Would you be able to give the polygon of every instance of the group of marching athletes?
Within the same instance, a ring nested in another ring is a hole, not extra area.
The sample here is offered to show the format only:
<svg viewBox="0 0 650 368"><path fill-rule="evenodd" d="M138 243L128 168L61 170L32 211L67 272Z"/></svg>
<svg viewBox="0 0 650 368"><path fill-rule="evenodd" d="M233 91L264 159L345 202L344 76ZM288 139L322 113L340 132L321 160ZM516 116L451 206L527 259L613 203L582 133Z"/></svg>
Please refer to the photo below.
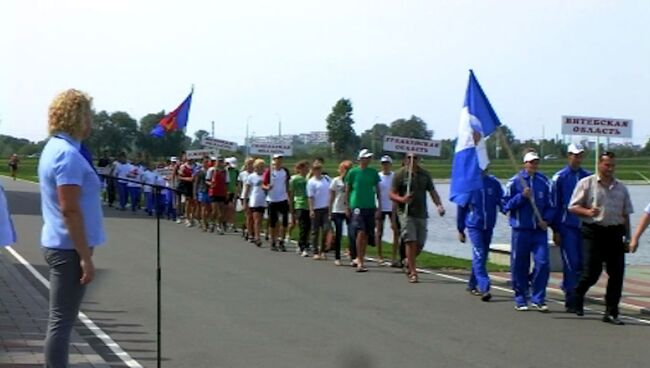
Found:
<svg viewBox="0 0 650 368"><path fill-rule="evenodd" d="M240 183L240 172L237 168L237 159L233 157L205 157L198 161L188 159L184 152L178 157L172 156L168 161L155 164L149 163L140 156L136 156L132 161L127 160L126 154L122 153L113 161L105 155L98 163L98 167L104 175L106 203L111 208L117 198L118 209L124 211L130 206L131 211L135 212L142 208L150 217L155 214L189 227L197 226L200 230L224 234L227 229L237 233L235 225L235 206L238 194L241 190Z"/></svg>
<svg viewBox="0 0 650 368"><path fill-rule="evenodd" d="M592 175L581 167L585 151L581 145L570 144L567 150L567 166L559 171L549 180L539 170L540 157L533 150L524 154L523 169L508 180L504 191L496 177L484 172L482 189L473 191L458 209L457 225L460 242L466 242L466 228L473 247L473 264L467 291L485 301L490 300L490 280L485 267L498 211L507 214L512 231L511 254L511 273L516 311L536 310L547 313L546 294L550 273L548 230L552 229L554 243L561 249L563 266L562 289L565 295L565 309L567 313L584 314L585 293L598 281L604 263L609 277L605 299L606 308L603 321L617 325L624 324L618 317L618 307L622 293L625 252L636 252L641 234L650 221L646 216L631 238L629 215L634 211L626 186L615 178L615 155L610 152L602 152L597 159L597 173ZM650 213L650 204L645 212ZM531 271L531 256L534 263Z"/></svg>
<svg viewBox="0 0 650 368"><path fill-rule="evenodd" d="M347 233L349 246L346 253L357 272L366 272L365 253L367 245L377 246L379 264L406 268L407 279L413 283L418 281L415 259L424 247L427 234L427 195L431 197L441 217L445 211L430 174L419 165L419 158L413 154L406 155L397 173L392 171L392 157L380 157L380 171L370 166L373 154L365 149L358 153L356 166L351 160L342 161L334 178L323 171L323 158L299 161L291 171L283 166L283 155L273 155L269 167L262 158L247 158L240 171L236 158L207 157L196 163L183 155L156 166L171 172L165 177L157 175L154 167L126 162L123 154L111 166L111 172L117 179L120 209L125 210L128 197L134 212L139 202L140 186L144 190L147 214L159 210L171 219L190 227L197 225L204 231L236 232L235 220L236 200L240 201L245 217L242 234L251 243L262 246L263 219L267 217L266 236L271 250L285 252L287 233L298 227L297 254L317 260L326 260L330 251L334 251L334 264L341 266L341 242ZM553 229L553 242L561 247L566 311L582 315L585 292L598 280L603 261L608 264L609 277L607 315L617 324L624 266L620 260L623 253L607 254L588 243L589 250L583 248L584 234L609 230L629 239L629 214L633 212L627 189L613 177L613 169L607 168L614 159L609 151L599 158L599 174L594 176L581 168L584 150L580 145L568 146L568 164L550 180L539 171L540 157L533 151L525 153L522 170L509 179L504 189L499 181L485 170L481 189L472 191L457 209L457 229L460 242L471 241L473 259L468 291L486 301L491 300L490 279L486 267L490 245L499 212L507 214L512 231L511 256L511 277L516 311L533 309L547 313L546 294L550 273L548 229ZM381 246L386 218L393 230L391 260L387 262ZM610 186L602 194L587 184L594 177ZM156 199L147 185L161 185L166 187ZM142 184L119 179L141 178Z"/></svg>

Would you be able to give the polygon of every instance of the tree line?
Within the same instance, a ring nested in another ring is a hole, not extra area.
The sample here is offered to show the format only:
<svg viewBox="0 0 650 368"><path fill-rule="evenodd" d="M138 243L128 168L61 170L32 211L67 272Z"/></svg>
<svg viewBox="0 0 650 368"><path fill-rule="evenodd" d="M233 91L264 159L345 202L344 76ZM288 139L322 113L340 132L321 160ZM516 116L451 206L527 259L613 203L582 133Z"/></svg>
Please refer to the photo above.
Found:
<svg viewBox="0 0 650 368"><path fill-rule="evenodd" d="M168 134L161 138L150 136L149 132L166 115L165 111L147 114L138 121L123 111L108 112L103 110L98 112L93 111L92 118L93 129L91 137L87 140L86 145L96 156L106 152L111 156L123 152L131 155L140 154L155 159L177 155L184 150L201 148L200 141L210 133L204 130L197 130L191 138L184 131L178 131ZM382 122L376 123L369 129L357 134L354 127L353 108L351 99L341 98L333 106L325 121L328 134L329 144L306 144L295 139L293 143L294 155L299 157L312 156L334 157L338 158L351 157L362 148L367 148L378 155L382 153L383 141L386 135L423 139L434 139L434 132L422 118L414 115L387 123ZM566 148L563 142L554 139L518 141L506 125L501 129L508 144L516 155L520 155L525 149L532 148L546 155L550 154L560 156L564 155ZM7 157L13 153L17 153L22 157L39 154L47 141L32 142L28 140L4 135L0 135L0 157ZM636 150L630 147L619 147L611 149L620 157L650 156L650 139L642 150ZM506 157L501 143L494 134L486 141L489 157ZM441 159L448 160L452 159L456 139L441 139Z"/></svg>

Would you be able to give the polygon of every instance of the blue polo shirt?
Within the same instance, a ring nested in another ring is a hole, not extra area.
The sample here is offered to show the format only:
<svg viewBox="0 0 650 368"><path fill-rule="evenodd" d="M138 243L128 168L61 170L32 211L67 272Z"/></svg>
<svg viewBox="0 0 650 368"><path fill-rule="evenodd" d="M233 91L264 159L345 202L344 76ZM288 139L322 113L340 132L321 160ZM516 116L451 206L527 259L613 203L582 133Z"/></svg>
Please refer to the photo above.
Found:
<svg viewBox="0 0 650 368"><path fill-rule="evenodd" d="M50 138L43 150L39 162L38 171L41 193L41 205L44 224L42 229L41 244L47 248L70 250L75 249L62 216L57 190L57 186L70 185L76 185L81 187L79 199L88 246L92 247L100 245L105 242L105 234L103 226L103 216L100 198L101 183L98 176L93 168L80 152L81 143L68 135L61 133Z"/></svg>

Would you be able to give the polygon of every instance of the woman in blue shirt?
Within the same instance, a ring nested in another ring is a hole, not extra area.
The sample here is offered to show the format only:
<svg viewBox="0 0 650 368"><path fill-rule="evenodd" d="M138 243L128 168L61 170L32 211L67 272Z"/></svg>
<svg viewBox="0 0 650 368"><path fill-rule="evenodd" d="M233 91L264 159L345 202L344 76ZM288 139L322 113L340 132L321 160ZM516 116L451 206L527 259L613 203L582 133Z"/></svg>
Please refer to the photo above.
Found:
<svg viewBox="0 0 650 368"><path fill-rule="evenodd" d="M42 229L41 240L45 259L49 267L50 297L48 327L44 348L46 367L67 367L70 336L86 286L94 279L93 248L104 243L105 237L102 220L103 216L100 200L101 183L91 163L91 156L80 142L89 137L91 130L91 97L77 90L71 89L57 95L49 107L48 118L49 139L42 152L38 168L41 193L41 205L44 224Z"/></svg>

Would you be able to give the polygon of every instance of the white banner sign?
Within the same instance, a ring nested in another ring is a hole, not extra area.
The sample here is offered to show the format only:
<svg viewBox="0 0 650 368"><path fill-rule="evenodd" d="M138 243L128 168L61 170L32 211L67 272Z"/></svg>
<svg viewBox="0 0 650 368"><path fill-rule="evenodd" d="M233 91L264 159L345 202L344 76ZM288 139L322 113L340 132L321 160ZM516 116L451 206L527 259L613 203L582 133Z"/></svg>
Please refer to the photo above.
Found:
<svg viewBox="0 0 650 368"><path fill-rule="evenodd" d="M624 119L588 117L574 116L562 116L562 134L567 135L598 136L616 138L632 138L632 120Z"/></svg>
<svg viewBox="0 0 650 368"><path fill-rule="evenodd" d="M168 177L172 175L173 171L173 169L169 168L158 168L160 169L156 169L156 172L159 176L164 177Z"/></svg>
<svg viewBox="0 0 650 368"><path fill-rule="evenodd" d="M208 157L217 155L216 154L213 150L209 149L201 149L199 150L190 150L186 151L186 155L188 159L200 159L207 156Z"/></svg>
<svg viewBox="0 0 650 368"><path fill-rule="evenodd" d="M257 143L253 142L250 146L250 153L257 155L269 155L280 154L284 156L292 156L293 153L291 144L279 143Z"/></svg>
<svg viewBox="0 0 650 368"><path fill-rule="evenodd" d="M383 147L384 151L408 153L413 153L418 155L433 156L441 156L441 150L440 141L427 140L392 136L385 136Z"/></svg>
<svg viewBox="0 0 650 368"><path fill-rule="evenodd" d="M228 151L232 152L236 152L238 147L237 143L210 137L204 136L201 142L201 145L207 148L211 148L211 149Z"/></svg>

